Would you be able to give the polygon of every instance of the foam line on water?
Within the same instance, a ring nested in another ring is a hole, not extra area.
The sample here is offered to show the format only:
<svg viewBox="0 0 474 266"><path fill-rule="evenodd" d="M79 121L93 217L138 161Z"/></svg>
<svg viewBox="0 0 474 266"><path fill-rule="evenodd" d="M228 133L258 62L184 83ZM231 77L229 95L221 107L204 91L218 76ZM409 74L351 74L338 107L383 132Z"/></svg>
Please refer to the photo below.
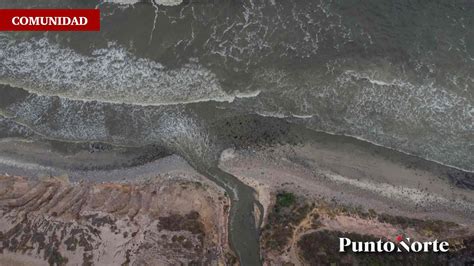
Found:
<svg viewBox="0 0 474 266"><path fill-rule="evenodd" d="M399 152L407 155L412 156L436 163L445 166L465 172L474 173L474 171L455 166L451 165L429 158L424 158L399 149L393 147L387 146L381 144L364 138L359 136L334 132L330 131L316 129L310 128L310 129L315 131L324 133L335 136L343 136L353 138L367 143ZM310 119L314 117L313 115L292 115L294 114L287 115L279 113L269 112L257 112L256 114L263 117L270 117L284 119L298 118L299 119Z"/></svg>
<svg viewBox="0 0 474 266"><path fill-rule="evenodd" d="M150 0L154 3L158 5L169 6L175 6L180 4L184 1L182 0ZM137 0L105 0L102 2L107 3L111 3L121 5L131 5L142 2L143 1Z"/></svg>
<svg viewBox="0 0 474 266"><path fill-rule="evenodd" d="M122 47L114 43L109 43L107 48L96 49L89 55L80 54L71 49L61 47L45 38L22 41L14 41L6 35L2 35L0 41L0 62L0 83L23 88L28 91L39 95L52 96L59 96L64 98L82 101L96 101L112 103L151 106L185 104L210 101L223 102L232 102L237 98L246 98L259 96L260 91L226 93L222 88L216 76L208 69L196 62L190 62L176 69L170 69L157 62L150 59L137 57Z"/></svg>

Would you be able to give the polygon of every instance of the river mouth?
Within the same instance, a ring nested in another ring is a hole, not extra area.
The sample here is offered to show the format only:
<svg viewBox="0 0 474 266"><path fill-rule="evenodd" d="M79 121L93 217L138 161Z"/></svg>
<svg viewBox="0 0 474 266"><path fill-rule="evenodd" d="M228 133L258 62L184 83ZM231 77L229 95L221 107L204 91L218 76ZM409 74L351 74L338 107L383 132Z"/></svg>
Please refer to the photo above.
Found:
<svg viewBox="0 0 474 266"><path fill-rule="evenodd" d="M261 263L258 222L262 223L264 210L256 200L255 190L243 183L238 178L220 169L216 160L224 149L230 148L238 150L243 149L257 150L286 145L297 147L311 142L320 143L332 149L347 146L376 155L382 159L400 164L409 169L413 168L436 173L442 179L462 189L472 190L472 173L465 172L417 157L405 154L349 137L333 135L308 129L300 125L289 123L283 119L263 117L256 115L243 115L217 120L207 129L214 137L214 150L205 156L189 153L187 142L182 147L175 141L171 149L156 145L142 146L123 146L107 143L71 142L45 139L39 135L28 139L14 138L4 138L1 145L2 152L1 171L14 175L27 176L33 179L45 176L67 176L72 182L79 182L83 180L98 182L145 180L174 169L191 167L226 190L232 202L229 220L229 238L231 246L236 253L242 265L257 265ZM259 208L260 217L255 216L255 207ZM206 161L205 158L214 158ZM44 156L46 149L48 155ZM182 157L176 157L173 153Z"/></svg>
<svg viewBox="0 0 474 266"><path fill-rule="evenodd" d="M259 224L263 219L255 219L256 192L232 174L218 167L222 151L228 149L251 152L283 146L300 147L313 142L324 148L340 151L355 149L401 166L431 173L450 186L469 191L473 189L474 157L472 153L474 96L472 92L474 74L471 6L468 2L442 3L438 1L412 3L380 1L357 4L333 1L140 1L128 0L92 1L11 1L1 4L1 8L99 8L101 12L101 32L4 32L0 33L0 171L35 178L43 176L68 175L73 182L88 179L97 182L112 180L151 177L153 173L184 166L173 156L179 156L190 166L224 188L232 201L229 239L242 265L260 265Z"/></svg>
<svg viewBox="0 0 474 266"><path fill-rule="evenodd" d="M259 253L259 237L257 219L261 224L263 216L257 218L254 214L255 207L260 208L259 213L264 213L260 205L255 198L255 191L241 182L233 176L223 171L217 167L217 162L202 161L202 157L187 157L187 163L180 157L174 155L155 145L142 147L115 146L110 144L102 143L68 142L44 139L40 140L13 138L7 138L2 141L2 158L0 158L0 170L10 175L27 177L34 181L47 176L65 176L70 182L78 182L87 181L95 183L106 182L134 182L142 180L152 180L155 176L185 169L191 167L221 187L225 189L231 200L231 207L229 217L229 234L230 246L236 253L242 265L259 265L261 261ZM215 156L220 155L217 151Z"/></svg>

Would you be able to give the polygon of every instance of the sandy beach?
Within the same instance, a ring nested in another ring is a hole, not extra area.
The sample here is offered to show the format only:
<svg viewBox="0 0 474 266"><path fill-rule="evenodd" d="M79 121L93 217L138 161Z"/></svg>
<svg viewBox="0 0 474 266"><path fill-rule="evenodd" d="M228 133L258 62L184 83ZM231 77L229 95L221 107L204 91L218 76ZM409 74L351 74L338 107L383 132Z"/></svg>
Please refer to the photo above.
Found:
<svg viewBox="0 0 474 266"><path fill-rule="evenodd" d="M400 234L421 241L431 241L435 239L449 239L452 249L470 254L472 246L470 242L474 234L474 195L469 188L457 186L447 175L449 169L441 165L405 155L386 149L375 148L355 141L345 142L330 142L330 138L322 142L310 141L297 145L278 145L235 150L227 148L221 155L219 166L256 190L258 200L264 207L264 221L262 225L260 243L265 265L280 265L288 263L296 265L339 261L341 263L373 263L374 257L363 258L334 252L338 237L345 236L381 239L393 239ZM419 256L411 258L421 264L438 258L424 258ZM377 263L389 263L390 259L386 258ZM461 264L464 260L462 255L457 255ZM441 258L440 264L446 262Z"/></svg>
<svg viewBox="0 0 474 266"><path fill-rule="evenodd" d="M391 158L391 151L385 151L385 154L376 154L369 150L350 143L345 144L310 142L298 146L284 145L260 149L238 150L226 150L225 155L221 156L220 167L240 178L246 183L257 190L261 203L268 208L270 194L280 190L286 190L315 199L323 198L330 201L335 201L346 205L361 206L366 209L372 209L381 212L423 219L442 219L472 226L474 215L474 196L471 190L455 186L442 172L436 172L440 168L429 169L430 162L416 159L410 163Z"/></svg>

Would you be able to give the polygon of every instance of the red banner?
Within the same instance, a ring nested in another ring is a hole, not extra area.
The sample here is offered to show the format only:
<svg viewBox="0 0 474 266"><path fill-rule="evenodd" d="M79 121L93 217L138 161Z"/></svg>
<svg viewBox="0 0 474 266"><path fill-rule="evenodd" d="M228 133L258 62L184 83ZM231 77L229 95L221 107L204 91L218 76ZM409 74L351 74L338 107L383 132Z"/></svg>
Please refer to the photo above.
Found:
<svg viewBox="0 0 474 266"><path fill-rule="evenodd" d="M0 31L100 31L100 9L0 9Z"/></svg>

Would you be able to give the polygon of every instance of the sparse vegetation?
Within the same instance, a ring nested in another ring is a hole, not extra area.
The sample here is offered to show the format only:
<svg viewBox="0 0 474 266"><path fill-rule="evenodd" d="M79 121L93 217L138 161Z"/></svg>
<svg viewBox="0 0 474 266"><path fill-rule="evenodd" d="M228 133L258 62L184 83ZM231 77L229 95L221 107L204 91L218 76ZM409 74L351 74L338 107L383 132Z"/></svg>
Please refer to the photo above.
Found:
<svg viewBox="0 0 474 266"><path fill-rule="evenodd" d="M160 217L159 220L158 229L162 230L163 229L171 231L188 231L192 233L204 236L205 232L204 229L204 225L200 221L200 216L198 212L193 211L183 216L183 215L174 214L169 216L164 217Z"/></svg>
<svg viewBox="0 0 474 266"><path fill-rule="evenodd" d="M422 234L427 236L431 236L438 235L451 229L460 226L455 223L447 221L435 220L424 220L405 217L397 216L393 216L385 214L380 214L376 216L378 221L391 224L398 225L405 229L409 227L413 228Z"/></svg>
<svg viewBox="0 0 474 266"><path fill-rule="evenodd" d="M287 207L288 207L295 203L295 195L291 193L287 192L284 192L277 194L276 207L276 208Z"/></svg>
<svg viewBox="0 0 474 266"><path fill-rule="evenodd" d="M452 251L447 254L432 253L414 254L376 254L348 253L342 254L338 252L339 237L348 237L355 241L376 241L380 238L375 236L324 230L324 226L321 222L321 217L332 219L340 215L355 217L366 220L372 220L393 225L402 229L412 228L419 233L429 237L434 236L440 239L449 231L459 228L458 224L450 222L437 220L424 220L378 213L372 209L366 211L360 207L352 207L334 204L322 200L310 205L305 198L283 191L276 194L276 201L268 216L268 223L262 231L261 244L264 251L284 251L293 235L294 229L307 215L309 219L308 228L322 231L313 231L302 236L297 243L301 258L309 265L440 265L464 263L474 258L474 237L466 238L452 239L448 242L452 245Z"/></svg>
<svg viewBox="0 0 474 266"><path fill-rule="evenodd" d="M353 233L346 233L338 231L329 231L325 230L310 233L303 236L298 242L298 246L301 257L310 265L467 265L474 254L474 239L465 239L463 243L464 247L462 250L451 252L447 254L441 253L353 253L350 251L342 254L338 251L339 241L339 237L347 237L354 241L376 241L379 239L372 236Z"/></svg>
<svg viewBox="0 0 474 266"><path fill-rule="evenodd" d="M67 258L62 256L58 251L57 249L52 249L51 252L46 251L45 254L47 253L49 254L48 258L48 262L51 266L52 265L62 266L67 264L68 260Z"/></svg>
<svg viewBox="0 0 474 266"><path fill-rule="evenodd" d="M413 228L418 232L426 236L432 236L441 234L455 228L460 226L454 222L437 220L424 220L400 216L395 216L383 213L378 213L372 209L366 211L359 207L336 206L336 205L332 206L325 202L320 202L317 207L321 211L325 213L330 217L334 217L337 215L342 215L355 216L364 219L374 219L382 223L386 223L398 226L402 229Z"/></svg>
<svg viewBox="0 0 474 266"><path fill-rule="evenodd" d="M264 249L271 250L282 250L287 245L288 241L292 236L295 225L296 226L304 219L310 210L310 206L301 198L297 198L294 194L287 192L281 192L277 194L277 199L275 205L269 215L266 227L262 230L262 234L261 238Z"/></svg>

